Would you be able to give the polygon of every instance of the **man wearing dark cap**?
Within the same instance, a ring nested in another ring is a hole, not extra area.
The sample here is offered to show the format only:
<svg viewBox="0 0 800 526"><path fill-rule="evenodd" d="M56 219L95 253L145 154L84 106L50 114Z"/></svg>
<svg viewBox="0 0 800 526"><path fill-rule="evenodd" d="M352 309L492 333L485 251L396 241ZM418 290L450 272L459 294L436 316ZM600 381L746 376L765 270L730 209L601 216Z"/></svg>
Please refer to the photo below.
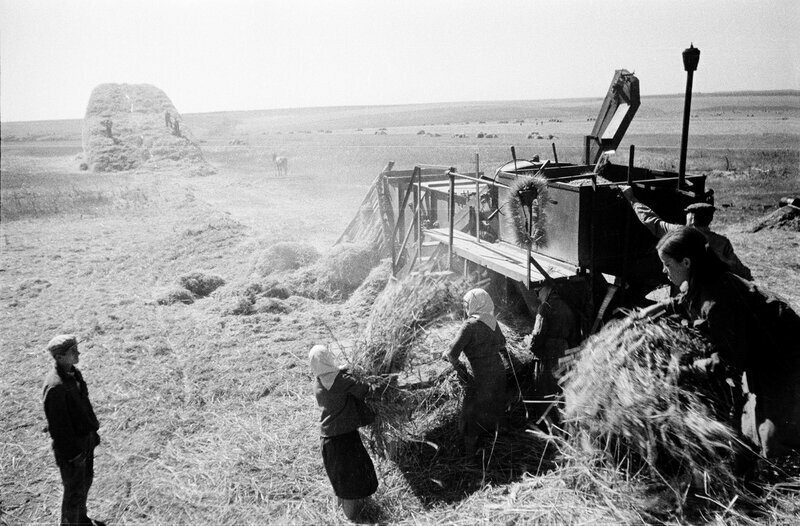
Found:
<svg viewBox="0 0 800 526"><path fill-rule="evenodd" d="M721 260L728 265L730 271L749 281L753 279L750 269L741 262L734 252L732 245L726 237L712 231L709 226L713 218L714 206L708 203L694 203L685 208L686 218L685 225L667 222L663 220L648 206L637 199L631 186L625 185L620 185L623 196L627 199L641 223L652 233L659 238L663 237L667 232L680 229L685 226L692 226L698 229L705 235L708 245Z"/></svg>
<svg viewBox="0 0 800 526"><path fill-rule="evenodd" d="M101 441L97 432L99 424L89 399L87 386L80 371L74 365L79 362L78 342L73 334L55 336L47 345L47 349L55 361L55 367L45 379L43 393L44 409L56 462L60 470L64 490L61 511L61 524L102 525L103 523L87 517L86 504L94 473L93 469L94 449Z"/></svg>

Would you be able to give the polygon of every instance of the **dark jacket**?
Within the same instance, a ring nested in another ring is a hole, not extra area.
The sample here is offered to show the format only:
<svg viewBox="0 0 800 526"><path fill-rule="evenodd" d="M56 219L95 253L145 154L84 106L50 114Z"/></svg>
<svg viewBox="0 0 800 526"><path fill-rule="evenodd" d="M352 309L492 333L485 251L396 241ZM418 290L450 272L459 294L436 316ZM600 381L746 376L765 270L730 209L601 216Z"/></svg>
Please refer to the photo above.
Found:
<svg viewBox="0 0 800 526"><path fill-rule="evenodd" d="M671 311L681 314L694 322L708 338L712 347L712 358L707 364L710 373L718 369L727 370L727 374L740 375L745 370L748 374L748 388L757 394L774 387L800 363L800 319L784 300L729 271L698 285L687 294L680 295L672 301Z"/></svg>
<svg viewBox="0 0 800 526"><path fill-rule="evenodd" d="M735 253L732 245L726 237L711 230L707 227L695 227L705 235L708 244L721 261L725 263L733 273L749 281L753 279L750 269L742 263ZM632 201L631 206L642 224L659 239L669 232L682 229L685 225L667 222L663 220L648 206L638 201Z"/></svg>
<svg viewBox="0 0 800 526"><path fill-rule="evenodd" d="M448 356L451 361L457 360L462 353L468 358L473 374L473 381L466 383L459 426L461 433L467 436L474 436L493 431L505 412L506 404L506 380L508 364L506 358L506 340L498 323L493 331L484 323L473 317L463 324L459 333L451 345Z"/></svg>
<svg viewBox="0 0 800 526"><path fill-rule="evenodd" d="M490 383L500 378L505 379L505 373L507 366L504 356L506 349L506 340L498 323L493 331L484 323L473 317L468 319L462 326L458 334L452 344L448 354L450 360L458 359L462 352L467 358L477 381L485 380Z"/></svg>
<svg viewBox="0 0 800 526"><path fill-rule="evenodd" d="M363 400L371 388L365 383L361 382L345 371L340 371L330 389L325 389L318 378L315 378L315 396L318 404L322 410L320 418L320 434L324 437L331 437L341 435L355 430L360 427L361 421L356 399Z"/></svg>
<svg viewBox="0 0 800 526"><path fill-rule="evenodd" d="M72 375L57 366L45 378L43 390L43 399L44 409L48 424L48 429L52 439L52 445L56 458L59 462L71 460L95 446L98 441L97 432L99 424L89 399L87 386L79 370L74 367Z"/></svg>
<svg viewBox="0 0 800 526"><path fill-rule="evenodd" d="M578 345L581 337L579 324L574 313L567 303L553 291L546 300L540 303L538 308L531 340L531 349L540 360L555 359L563 357L565 351Z"/></svg>

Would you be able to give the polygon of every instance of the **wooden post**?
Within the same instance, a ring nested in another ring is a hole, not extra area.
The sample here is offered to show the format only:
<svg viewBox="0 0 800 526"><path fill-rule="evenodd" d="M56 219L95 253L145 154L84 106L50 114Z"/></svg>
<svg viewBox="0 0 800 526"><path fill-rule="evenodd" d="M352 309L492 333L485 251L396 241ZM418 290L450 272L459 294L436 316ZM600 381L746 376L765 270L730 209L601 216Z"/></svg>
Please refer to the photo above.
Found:
<svg viewBox="0 0 800 526"><path fill-rule="evenodd" d="M453 168L448 171L449 179L448 212L449 218L449 232L448 255L448 269L452 271L454 228L454 214L455 200L454 196L455 188L455 172Z"/></svg>
<svg viewBox="0 0 800 526"><path fill-rule="evenodd" d="M396 222L389 230L390 236L387 240L390 246L391 253L392 269L392 276L396 278L396 260L397 258L395 242L396 238L397 224Z"/></svg>
<svg viewBox="0 0 800 526"><path fill-rule="evenodd" d="M475 223L476 229L476 243L480 245L480 184L478 180L479 176L479 155L476 151L475 156L475 175L476 179L475 183L476 193Z"/></svg>
<svg viewBox="0 0 800 526"><path fill-rule="evenodd" d="M526 278L526 289L530 290L531 280L531 271L532 249L532 243L529 243L527 247Z"/></svg>
<svg viewBox="0 0 800 526"><path fill-rule="evenodd" d="M682 56L685 69L687 72L687 80L685 98L680 155L678 189L682 189L684 185L689 126L691 105L693 78L693 74L696 69L699 62L700 49L694 48L692 43L689 48L685 49Z"/></svg>
<svg viewBox="0 0 800 526"><path fill-rule="evenodd" d="M558 158L555 144L553 141L552 146L552 147L554 158L555 163L558 164Z"/></svg>
<svg viewBox="0 0 800 526"><path fill-rule="evenodd" d="M421 269L422 261L422 246L423 242L422 235L422 224L421 217L422 211L421 207L422 199L422 176L421 171L418 175L417 182L416 211L415 217L417 224L418 264Z"/></svg>
<svg viewBox="0 0 800 526"><path fill-rule="evenodd" d="M589 165L591 161L590 160L590 152L591 148L590 146L592 138L592 137L588 135L584 137L584 164Z"/></svg>

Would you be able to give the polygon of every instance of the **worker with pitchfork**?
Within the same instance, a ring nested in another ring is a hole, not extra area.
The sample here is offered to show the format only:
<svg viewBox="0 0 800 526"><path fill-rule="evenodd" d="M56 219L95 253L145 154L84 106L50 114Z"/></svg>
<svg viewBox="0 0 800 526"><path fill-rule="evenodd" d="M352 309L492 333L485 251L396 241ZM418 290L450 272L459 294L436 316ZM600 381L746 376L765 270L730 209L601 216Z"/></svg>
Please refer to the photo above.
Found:
<svg viewBox="0 0 800 526"><path fill-rule="evenodd" d="M490 295L482 288L475 288L465 294L463 304L467 318L449 349L443 353L442 358L451 362L456 371L465 376L465 368L458 358L462 353L468 358L474 376L468 379L463 400L459 426L464 441L465 453L470 456L476 453L480 437L489 434L494 435L505 412L507 399L506 390L506 339L494 315L494 304Z"/></svg>

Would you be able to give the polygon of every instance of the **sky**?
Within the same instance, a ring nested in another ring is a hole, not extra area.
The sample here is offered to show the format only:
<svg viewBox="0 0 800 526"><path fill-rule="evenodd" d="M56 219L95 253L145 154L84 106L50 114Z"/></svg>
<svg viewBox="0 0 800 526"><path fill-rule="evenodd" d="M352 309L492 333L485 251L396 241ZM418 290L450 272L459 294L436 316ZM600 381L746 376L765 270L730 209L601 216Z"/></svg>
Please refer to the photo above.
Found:
<svg viewBox="0 0 800 526"><path fill-rule="evenodd" d="M0 121L82 119L93 87L105 83L148 83L162 89L181 113L325 106L352 106L443 102L603 97L616 68L636 72L643 95L684 93L686 82L680 53L691 44L702 50L693 92L800 89L800 0L280 0L0 0Z"/></svg>

